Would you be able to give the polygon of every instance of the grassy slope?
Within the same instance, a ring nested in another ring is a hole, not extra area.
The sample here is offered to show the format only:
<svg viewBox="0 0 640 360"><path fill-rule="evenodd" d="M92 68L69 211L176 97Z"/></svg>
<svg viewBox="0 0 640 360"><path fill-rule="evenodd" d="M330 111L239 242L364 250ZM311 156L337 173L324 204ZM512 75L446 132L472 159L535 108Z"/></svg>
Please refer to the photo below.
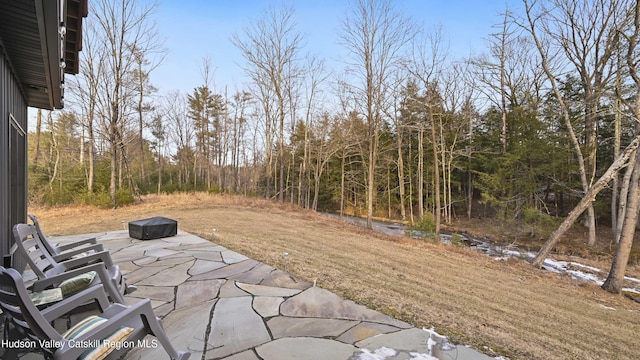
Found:
<svg viewBox="0 0 640 360"><path fill-rule="evenodd" d="M124 222L152 216L166 216L178 220L180 229L191 232L278 268L284 268L283 253L289 252L287 270L308 280L317 279L318 285L421 327L432 327L459 342L463 342L489 353L490 349L514 359L637 359L640 353L637 336L640 332L640 305L622 297L609 294L596 286L532 268L519 260L499 262L470 250L381 235L309 212L258 200L229 196L196 195L151 196L140 204L113 210L70 207L57 209L31 208L30 211L38 215L46 232L52 235L84 233L121 229Z"/></svg>

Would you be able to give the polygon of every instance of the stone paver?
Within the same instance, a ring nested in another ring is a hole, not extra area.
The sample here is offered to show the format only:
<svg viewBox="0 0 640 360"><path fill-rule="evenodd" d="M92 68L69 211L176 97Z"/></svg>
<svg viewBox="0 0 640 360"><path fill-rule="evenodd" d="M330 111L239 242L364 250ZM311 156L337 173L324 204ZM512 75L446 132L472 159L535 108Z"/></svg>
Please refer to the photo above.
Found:
<svg viewBox="0 0 640 360"><path fill-rule="evenodd" d="M270 286L288 288L303 290L308 288L312 285L310 282L302 281L293 277L289 274L282 271L276 269L264 278L260 284Z"/></svg>
<svg viewBox="0 0 640 360"><path fill-rule="evenodd" d="M263 263L259 263L250 271L239 274L233 275L228 278L239 282L251 284L258 284L263 281L265 277L269 275L275 269Z"/></svg>
<svg viewBox="0 0 640 360"><path fill-rule="evenodd" d="M285 301L281 306L281 312L283 315L296 317L308 317L331 318L359 320L386 324L403 328L410 328L411 325L365 307L357 304L352 301L344 299L326 290L316 287L312 287Z"/></svg>
<svg viewBox="0 0 640 360"><path fill-rule="evenodd" d="M188 281L178 286L176 300L176 309L193 306L206 301L216 298L220 288L226 281L218 279L216 280Z"/></svg>
<svg viewBox="0 0 640 360"><path fill-rule="evenodd" d="M413 328L391 333L370 337L356 343L355 345L362 348L373 350L385 347L391 348L396 350L411 351L421 353L429 353L428 341L430 338L430 332L414 328Z"/></svg>
<svg viewBox="0 0 640 360"><path fill-rule="evenodd" d="M256 312L264 318L267 318L279 315L279 309L280 305L285 299L281 297L263 296L257 296L253 298L253 307Z"/></svg>
<svg viewBox="0 0 640 360"><path fill-rule="evenodd" d="M169 302L175 300L175 287L169 286L148 286L140 285L135 292L130 295L138 298L149 298L153 300L157 300Z"/></svg>
<svg viewBox="0 0 640 360"><path fill-rule="evenodd" d="M216 261L201 260L196 257L197 259L192 267L187 271L191 275L197 275L212 271L227 266L224 263Z"/></svg>
<svg viewBox="0 0 640 360"><path fill-rule="evenodd" d="M293 296L301 292L301 290L284 288L261 285L246 284L236 281L236 286L241 289L255 296L267 296L284 297L288 297Z"/></svg>
<svg viewBox="0 0 640 360"><path fill-rule="evenodd" d="M263 319L256 313L252 309L252 299L249 297L238 297L234 298L226 298L218 300L213 313L213 318L211 324L211 332L208 343L214 346L212 350L207 352L207 356L211 356L215 358L223 357L229 355L269 342L271 338L265 326Z"/></svg>
<svg viewBox="0 0 640 360"><path fill-rule="evenodd" d="M293 338L289 337L275 340L256 348L257 353L265 360L282 360L286 359L307 360L325 360L330 359L334 360L347 359L358 349L352 345L341 343L333 340L327 339L308 337L297 337Z"/></svg>
<svg viewBox="0 0 640 360"><path fill-rule="evenodd" d="M248 259L249 258L245 256L233 251L229 250L222 250L221 253L224 262L228 264L232 264L243 261Z"/></svg>
<svg viewBox="0 0 640 360"><path fill-rule="evenodd" d="M241 262L226 266L222 268L205 273L197 275L192 278L194 280L225 279L248 271L259 264L257 261L250 259Z"/></svg>
<svg viewBox="0 0 640 360"><path fill-rule="evenodd" d="M162 272L142 280L137 283L141 285L162 286L176 286L181 284L186 281L191 276L187 273L189 269L193 264L195 260L191 260L191 261L178 265L171 267L167 267L165 271Z"/></svg>
<svg viewBox="0 0 640 360"><path fill-rule="evenodd" d="M121 265L128 283L138 286L138 290L125 298L127 305L135 304L143 298L151 299L155 314L163 319L163 326L177 350L190 350L192 359L263 360L363 360L370 359L399 360L434 359L432 355L439 355L441 359L486 360L491 358L472 349L462 346L429 347L431 332L417 329L408 324L340 297L309 282L297 279L292 275L200 238L182 231L175 237L145 241L130 239L126 230L94 234L111 252L115 262ZM168 359L167 355L161 347L142 347L129 352L125 359Z"/></svg>
<svg viewBox="0 0 640 360"><path fill-rule="evenodd" d="M139 282L152 276L160 273L168 269L168 266L160 267L146 266L131 272L126 275L127 283L130 284L135 285Z"/></svg>
<svg viewBox="0 0 640 360"><path fill-rule="evenodd" d="M400 329L396 327L388 325L375 323L365 322L361 322L361 323L348 330L348 331L338 337L336 340L343 342L352 344L358 342L367 338L373 337L381 334L399 331Z"/></svg>
<svg viewBox="0 0 640 360"><path fill-rule="evenodd" d="M267 325L271 331L272 336L276 339L286 337L292 337L303 336L323 338L327 337L331 337L335 338L359 323L358 321L320 318L295 318L280 316L267 320Z"/></svg>
<svg viewBox="0 0 640 360"><path fill-rule="evenodd" d="M221 298L225 298L243 296L251 296L250 294L242 290L237 287L234 281L228 280L227 280L220 290L219 297Z"/></svg>
<svg viewBox="0 0 640 360"><path fill-rule="evenodd" d="M254 353L253 351L248 350L241 353L227 357L224 358L224 360L260 360Z"/></svg>

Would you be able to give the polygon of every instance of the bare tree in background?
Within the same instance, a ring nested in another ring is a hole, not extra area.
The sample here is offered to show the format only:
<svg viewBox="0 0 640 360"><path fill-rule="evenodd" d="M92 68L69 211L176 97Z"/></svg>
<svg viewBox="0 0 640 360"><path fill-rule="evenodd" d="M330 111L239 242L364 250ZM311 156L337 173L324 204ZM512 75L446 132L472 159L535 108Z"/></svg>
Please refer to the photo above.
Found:
<svg viewBox="0 0 640 360"><path fill-rule="evenodd" d="M96 124L100 109L98 109L98 92L100 89L100 78L103 72L105 54L106 48L98 35L96 28L97 24L93 22L87 22L85 29L88 35L83 39L83 49L80 53L82 66L81 66L79 75L68 78L71 83L69 87L73 95L72 102L80 107L81 117L81 121L83 128L82 134L86 136L86 141L87 162L86 169L87 191L90 195L94 191L96 147ZM85 143L84 137L81 143Z"/></svg>
<svg viewBox="0 0 640 360"><path fill-rule="evenodd" d="M151 83L150 78L150 73L160 65L167 50L160 46L161 42L158 34L155 30L151 33L147 34L149 46L145 49L138 49L135 45L130 48L135 64L133 71L134 88L137 98L136 110L138 117L138 136L140 156L140 180L143 185L147 182L147 174L145 174L145 144L143 131L146 124L144 117L145 113L152 111L153 107L148 100L157 90ZM155 115L151 122L156 122Z"/></svg>
<svg viewBox="0 0 640 360"><path fill-rule="evenodd" d="M247 109L252 99L251 94L246 91L238 91L232 96L231 107L233 110L233 114L231 118L231 140L232 144L231 149L231 160L233 175L233 188L235 192L240 192L241 188L240 175L240 170L241 150L243 147L243 139L246 133L247 121L246 117L247 113Z"/></svg>
<svg viewBox="0 0 640 360"><path fill-rule="evenodd" d="M560 92L554 72L554 65L549 61L559 53L549 53L551 37L549 33L548 12L544 11L535 12L534 8L535 2L531 3L527 0L523 0L525 5L525 11L526 21L521 25L531 36L540 54L543 69L547 76L562 111L562 116L567 127L574 147L580 169L581 179L585 193L582 199L569 214L562 223L549 237L533 261L534 266L541 266L546 257L559 240L561 235L567 230L584 210L592 207L592 202L596 196L613 178L619 169L627 165L628 159L635 155L640 138L636 137L595 183L588 181L586 163L578 139L571 122L571 117L564 97ZM583 36L574 34L573 41L580 40L582 45L572 45L568 41L561 44L564 46L575 46L584 51L596 51L601 44L588 42L592 38L592 34L588 33ZM603 0L596 3L601 7L605 3L609 4L615 2L616 7L610 7L611 11L619 11L623 13L629 9L629 4L615 1L608 2ZM601 56L584 54L583 67L587 67L593 60L604 61ZM613 36L620 31L616 28L621 22L615 22L612 17L613 31L608 32L606 36ZM584 11L581 15L602 16L606 17L606 15ZM574 19L569 16L570 21L577 22L580 17ZM591 244L591 237L596 235L591 230L589 240ZM596 26L587 22L582 25L589 26ZM540 34L540 27L547 30ZM598 34L602 34L603 29L598 29ZM570 51L563 47L564 51ZM563 49L555 49L559 52ZM596 76L603 76L603 73ZM589 214L591 219L591 210Z"/></svg>
<svg viewBox="0 0 640 360"><path fill-rule="evenodd" d="M440 229L441 219L441 197L440 168L439 151L440 147L437 134L436 116L442 117L442 114L436 114L435 108L441 105L441 101L438 87L443 70L444 60L446 56L446 49L443 49L442 33L440 29L430 33L424 34L414 42L412 52L411 60L405 64L408 70L423 88L425 92L424 96L420 96L415 100L427 109L433 154L434 186L434 197L435 203L433 212L435 225L434 234L438 239ZM420 178L419 190L423 189L422 178ZM421 204L420 215L423 216L423 207ZM422 143L418 151L421 151ZM418 194L421 198L423 194ZM421 126L420 130L424 130Z"/></svg>
<svg viewBox="0 0 640 360"><path fill-rule="evenodd" d="M555 0L547 7L534 1L523 0L527 19L519 25L533 37L542 61L542 66L562 111L562 116L577 157L582 190L587 193L595 180L596 172L596 153L597 149L596 134L598 106L606 88L610 83L613 74L611 61L620 45L616 19L624 17L624 13L629 7L630 0ZM584 118L584 132L582 145L572 122L567 98L560 90L559 82L562 74L572 67L578 74L583 92ZM589 205L587 221L589 229L588 244L595 245L596 236L595 209Z"/></svg>
<svg viewBox="0 0 640 360"><path fill-rule="evenodd" d="M393 7L390 0L354 0L345 19L341 38L348 55L346 60L349 74L353 79L346 80L356 102L357 109L365 119L367 125L368 147L367 184L367 226L371 229L376 189L375 178L376 162L378 155L379 132L383 121L383 108L386 104L386 98L388 94L388 84L391 79L393 67L399 64L402 50L414 35L414 27L409 19Z"/></svg>
<svg viewBox="0 0 640 360"><path fill-rule="evenodd" d="M131 75L136 66L135 58L132 49L145 53L149 49L157 48L157 37L152 36L155 32L155 25L152 21L151 15L156 7L156 3L144 4L129 0L112 1L104 0L95 1L92 12L96 17L96 23L95 31L90 35L96 37L105 48L102 76L98 83L101 109L100 114L103 119L109 145L111 158L111 170L109 192L113 207L117 206L116 195L117 188L118 164L126 158L123 134L125 115L131 110L132 104ZM129 179L131 175L126 167L119 172L126 171Z"/></svg>
<svg viewBox="0 0 640 360"><path fill-rule="evenodd" d="M190 183L192 175L192 165L194 161L195 153L193 145L195 134L195 127L189 114L189 110L187 105L188 101L185 95L176 91L166 95L163 99L161 106L167 122L167 131L170 143L175 144L175 151L174 160L178 167L178 184L181 185Z"/></svg>
<svg viewBox="0 0 640 360"><path fill-rule="evenodd" d="M247 63L243 68L245 72L256 84L260 91L256 96L262 100L266 116L270 116L272 101L271 96L275 97L275 111L277 119L277 128L271 130L269 119L267 119L267 132L277 129L278 163L279 167L278 186L278 200L283 203L285 194L285 124L287 115L290 111L291 97L290 87L292 78L298 77L301 70L297 65L302 44L302 35L297 31L294 19L294 9L287 7L279 9L270 8L265 12L264 16L243 29L243 37L237 33L232 38L233 44L241 51Z"/></svg>
<svg viewBox="0 0 640 360"><path fill-rule="evenodd" d="M305 98L306 103L305 116L305 122L303 145L303 158L300 165L300 171L298 191L298 205L315 209L317 208L319 187L319 176L316 177L316 182L314 196L312 205L310 200L311 182L310 133L316 122L317 113L320 109L318 104L322 91L321 85L326 81L329 75L323 60L319 60L311 56L308 60L307 70L305 74Z"/></svg>

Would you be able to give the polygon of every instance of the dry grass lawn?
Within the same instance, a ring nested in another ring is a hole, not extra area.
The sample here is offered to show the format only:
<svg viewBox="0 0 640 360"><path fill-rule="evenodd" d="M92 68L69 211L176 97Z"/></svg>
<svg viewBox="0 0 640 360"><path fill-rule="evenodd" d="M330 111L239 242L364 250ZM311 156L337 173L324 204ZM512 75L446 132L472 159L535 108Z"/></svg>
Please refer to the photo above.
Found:
<svg viewBox="0 0 640 360"><path fill-rule="evenodd" d="M456 342L468 344L490 355L502 355L515 359L640 359L640 304L604 291L597 286L533 268L520 260L498 261L467 249L383 235L308 211L260 200L233 196L211 196L204 194L147 196L138 204L111 210L81 207L43 208L30 207L29 211L38 215L45 231L52 236L107 231L121 229L129 221L154 216L165 216L178 220L180 229L193 233L280 269L285 267L283 253L288 252L287 271L358 302L409 322L418 327L433 327Z"/></svg>

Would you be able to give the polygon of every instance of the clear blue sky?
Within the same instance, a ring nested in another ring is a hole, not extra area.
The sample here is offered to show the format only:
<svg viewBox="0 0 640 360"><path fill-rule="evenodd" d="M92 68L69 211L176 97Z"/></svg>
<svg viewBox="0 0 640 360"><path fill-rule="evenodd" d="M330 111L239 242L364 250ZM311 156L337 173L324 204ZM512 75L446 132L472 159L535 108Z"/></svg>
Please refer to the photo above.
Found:
<svg viewBox="0 0 640 360"><path fill-rule="evenodd" d="M230 92L244 87L243 83L246 79L239 65L243 60L239 52L231 43L230 39L235 32L242 34L243 27L258 19L269 5L279 7L283 1L237 0L161 0L155 16L159 32L165 40L164 46L169 49L163 64L152 73L152 81L164 94L177 89L186 94L203 83L200 71L204 57L210 57L214 71L215 90L219 91L228 86ZM484 52L489 34L496 31L495 24L499 24L506 5L513 10L521 8L521 0L397 0L394 5L427 29L441 26L452 57L457 59ZM298 30L304 35L306 42L305 51L325 59L329 67L333 68L341 66L337 59L342 49L338 41L349 2L345 0L298 0L284 3L293 6Z"/></svg>

